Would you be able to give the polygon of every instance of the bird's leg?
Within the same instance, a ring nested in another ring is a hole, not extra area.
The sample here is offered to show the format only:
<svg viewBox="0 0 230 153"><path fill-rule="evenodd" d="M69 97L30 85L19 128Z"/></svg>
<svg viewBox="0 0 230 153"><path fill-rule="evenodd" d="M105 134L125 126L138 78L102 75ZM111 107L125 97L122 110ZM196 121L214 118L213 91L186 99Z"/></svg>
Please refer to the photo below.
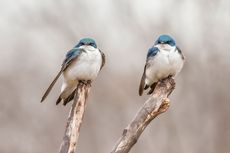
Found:
<svg viewBox="0 0 230 153"><path fill-rule="evenodd" d="M79 80L79 84L80 83L87 85L90 85L91 87L91 82L93 81L90 80Z"/></svg>
<svg viewBox="0 0 230 153"><path fill-rule="evenodd" d="M172 77L174 76L170 74L167 78L164 79L174 78Z"/></svg>
<svg viewBox="0 0 230 153"><path fill-rule="evenodd" d="M88 83L91 87L91 83L92 81L91 80L87 80L87 85Z"/></svg>
<svg viewBox="0 0 230 153"><path fill-rule="evenodd" d="M87 85L88 82L85 80L79 80L79 84L80 83Z"/></svg>
<svg viewBox="0 0 230 153"><path fill-rule="evenodd" d="M169 76L158 81L162 82L167 79L172 78L173 78L173 75L170 74Z"/></svg>

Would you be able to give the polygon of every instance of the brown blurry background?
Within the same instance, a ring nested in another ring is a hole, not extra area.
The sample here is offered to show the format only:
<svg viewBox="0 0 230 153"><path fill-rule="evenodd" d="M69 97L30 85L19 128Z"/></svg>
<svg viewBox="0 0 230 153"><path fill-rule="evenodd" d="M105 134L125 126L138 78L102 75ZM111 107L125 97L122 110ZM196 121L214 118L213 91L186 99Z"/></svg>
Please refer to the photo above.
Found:
<svg viewBox="0 0 230 153"><path fill-rule="evenodd" d="M73 47L82 37L91 37L95 39L100 49L106 54L107 60L106 65L100 73L91 90L80 136L78 153L109 153L126 126L131 120L148 96L138 97L138 87L148 49L160 34L169 34L174 37L186 57L186 63L182 71L176 79L177 83L176 89L170 97L172 102L169 111L154 120L143 133L138 142L130 152L135 153L230 153L230 147L230 96L229 91L230 75L230 0L196 0L192 1L186 0L182 1L170 0L166 1L136 0L129 1L119 0L80 0L76 1L72 0L67 1L61 0L0 0L0 94L0 153L53 153L58 152L64 132L71 103L66 108L61 105L55 106L55 101L60 92L61 78L54 89L44 103L40 103L41 96L60 68L63 59L67 51Z"/></svg>

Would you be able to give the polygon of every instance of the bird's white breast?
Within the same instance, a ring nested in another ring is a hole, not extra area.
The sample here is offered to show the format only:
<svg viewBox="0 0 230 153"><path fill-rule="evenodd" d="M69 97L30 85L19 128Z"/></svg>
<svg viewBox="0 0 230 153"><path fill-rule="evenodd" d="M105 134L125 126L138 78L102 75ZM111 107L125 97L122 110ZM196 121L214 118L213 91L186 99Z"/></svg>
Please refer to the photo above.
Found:
<svg viewBox="0 0 230 153"><path fill-rule="evenodd" d="M86 52L82 52L76 60L74 60L64 73L64 81L69 83L78 81L79 80L94 80L97 76L100 69L102 63L102 59L101 54L99 50L91 47L87 48L84 48Z"/></svg>
<svg viewBox="0 0 230 153"><path fill-rule="evenodd" d="M184 62L181 56L177 50L175 50L175 47L170 50L163 50L161 49L154 57L150 57L148 60L146 70L146 81L145 79L146 84L150 85L155 82L159 81L159 80L167 77L170 75L174 76L178 73L179 73L181 69L183 66L183 62Z"/></svg>

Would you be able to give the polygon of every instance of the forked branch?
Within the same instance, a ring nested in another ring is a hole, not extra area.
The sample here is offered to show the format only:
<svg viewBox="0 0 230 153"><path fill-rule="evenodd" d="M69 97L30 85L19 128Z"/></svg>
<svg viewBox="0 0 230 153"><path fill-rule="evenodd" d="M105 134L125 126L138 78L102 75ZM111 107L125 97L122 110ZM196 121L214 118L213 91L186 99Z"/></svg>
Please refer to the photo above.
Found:
<svg viewBox="0 0 230 153"><path fill-rule="evenodd" d="M133 146L137 141L140 136L144 130L149 124L152 120L160 114L166 112L169 107L170 102L168 98L167 98L175 88L175 83L174 79L170 77L159 82L150 98L148 99L137 113L133 120L132 121L124 130L122 135L115 146L114 147L111 153L128 153Z"/></svg>

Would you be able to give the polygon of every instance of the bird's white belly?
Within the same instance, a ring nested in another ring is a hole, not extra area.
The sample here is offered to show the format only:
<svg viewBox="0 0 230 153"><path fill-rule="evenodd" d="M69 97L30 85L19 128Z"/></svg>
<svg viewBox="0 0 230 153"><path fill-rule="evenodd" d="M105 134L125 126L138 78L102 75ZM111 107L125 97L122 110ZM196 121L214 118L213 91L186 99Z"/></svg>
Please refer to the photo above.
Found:
<svg viewBox="0 0 230 153"><path fill-rule="evenodd" d="M183 65L183 60L178 52L173 50L174 51L161 51L155 56L148 60L148 64L146 70L146 78L145 83L149 85L160 80L169 76L170 75L174 76L178 73L179 73Z"/></svg>
<svg viewBox="0 0 230 153"><path fill-rule="evenodd" d="M93 51L89 51L83 52L82 53L75 61L74 60L71 64L65 71L63 74L64 78L64 81L68 83L74 82L81 80L94 80L97 76L101 66L102 60L102 58L100 52L97 50Z"/></svg>

